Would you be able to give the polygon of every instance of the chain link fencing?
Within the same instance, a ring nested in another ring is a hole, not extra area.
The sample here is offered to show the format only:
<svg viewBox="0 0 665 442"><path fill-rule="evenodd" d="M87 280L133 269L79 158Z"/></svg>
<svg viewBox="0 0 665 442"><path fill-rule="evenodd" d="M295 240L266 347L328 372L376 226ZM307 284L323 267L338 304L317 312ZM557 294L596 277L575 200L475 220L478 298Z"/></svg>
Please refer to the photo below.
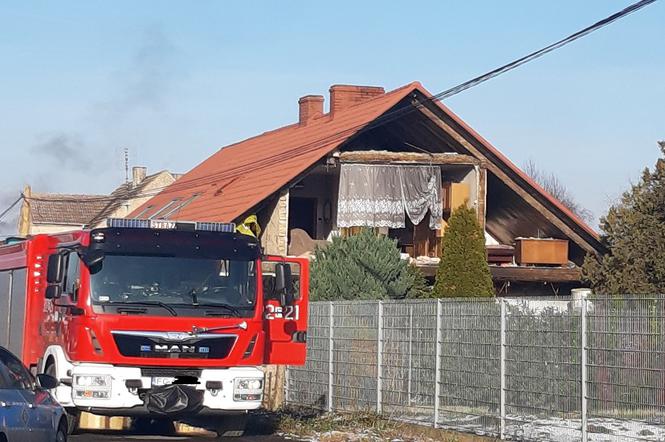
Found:
<svg viewBox="0 0 665 442"><path fill-rule="evenodd" d="M375 411L391 418L513 440L587 441L665 440L665 297L627 297L595 297L583 300L557 299L463 299L337 302L315 302L310 305L307 362L304 367L288 367L286 381L286 404L316 408L325 411Z"/></svg>

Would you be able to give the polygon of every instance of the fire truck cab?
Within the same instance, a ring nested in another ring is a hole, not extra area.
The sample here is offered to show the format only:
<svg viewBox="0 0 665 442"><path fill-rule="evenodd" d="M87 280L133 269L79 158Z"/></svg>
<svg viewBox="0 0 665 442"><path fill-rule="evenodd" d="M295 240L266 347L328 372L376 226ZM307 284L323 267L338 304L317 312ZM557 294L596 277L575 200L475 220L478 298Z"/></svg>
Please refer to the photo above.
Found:
<svg viewBox="0 0 665 442"><path fill-rule="evenodd" d="M308 263L306 259L263 256L257 239L236 232L233 224L160 220L109 219L108 227L53 235L42 234L0 246L0 343L18 355L33 371L51 374L60 381L54 395L74 419L81 410L103 415L192 419L209 415L240 414L261 406L265 376L258 366L269 364L305 364L307 330Z"/></svg>

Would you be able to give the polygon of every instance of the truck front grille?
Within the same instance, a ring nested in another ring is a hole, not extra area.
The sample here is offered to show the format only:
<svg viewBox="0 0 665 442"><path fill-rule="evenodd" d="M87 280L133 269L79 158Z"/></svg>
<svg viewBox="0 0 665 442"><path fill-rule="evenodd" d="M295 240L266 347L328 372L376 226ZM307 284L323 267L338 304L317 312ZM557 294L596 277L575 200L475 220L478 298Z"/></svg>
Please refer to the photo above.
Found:
<svg viewBox="0 0 665 442"><path fill-rule="evenodd" d="M211 335L211 334L186 337L177 340L161 337L161 333L147 332L143 335L139 332L130 331L124 332L118 331L113 333L114 340L121 355L129 357L181 359L222 359L227 357L234 346L237 336L231 335Z"/></svg>

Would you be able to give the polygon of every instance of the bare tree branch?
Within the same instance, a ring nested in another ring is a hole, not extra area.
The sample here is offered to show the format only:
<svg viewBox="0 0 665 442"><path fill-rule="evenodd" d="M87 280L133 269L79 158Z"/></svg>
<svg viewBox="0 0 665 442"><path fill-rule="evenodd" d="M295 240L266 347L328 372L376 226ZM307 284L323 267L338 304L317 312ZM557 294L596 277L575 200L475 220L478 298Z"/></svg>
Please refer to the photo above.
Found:
<svg viewBox="0 0 665 442"><path fill-rule="evenodd" d="M593 221L593 215L591 211L583 207L577 202L572 194L554 173L547 173L538 168L534 161L529 159L524 166L523 171L538 183L545 190L584 221L589 222Z"/></svg>

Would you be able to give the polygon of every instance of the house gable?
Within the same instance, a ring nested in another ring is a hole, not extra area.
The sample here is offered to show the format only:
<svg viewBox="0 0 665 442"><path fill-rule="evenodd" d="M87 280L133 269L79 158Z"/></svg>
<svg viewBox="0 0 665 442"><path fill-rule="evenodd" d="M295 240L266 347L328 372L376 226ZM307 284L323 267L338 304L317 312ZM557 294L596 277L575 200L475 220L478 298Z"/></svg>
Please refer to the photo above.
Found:
<svg viewBox="0 0 665 442"><path fill-rule="evenodd" d="M487 212L487 231L504 243L510 243L517 236L545 236L568 237L574 244L572 256L577 263L589 252L602 251L597 234L569 210L545 191L441 103L431 100L432 95L418 83L412 83L399 89L352 103L347 108L337 109L334 118L329 114L309 116L303 122L272 131L221 149L164 191L130 214L135 217L149 205L159 208L174 200L196 195L197 199L171 218L219 221L234 221L268 203L279 192L289 188L327 159L334 151L382 150L408 152L458 153L470 155L487 164L487 175L481 185L488 187L487 206L478 207L479 212Z"/></svg>

